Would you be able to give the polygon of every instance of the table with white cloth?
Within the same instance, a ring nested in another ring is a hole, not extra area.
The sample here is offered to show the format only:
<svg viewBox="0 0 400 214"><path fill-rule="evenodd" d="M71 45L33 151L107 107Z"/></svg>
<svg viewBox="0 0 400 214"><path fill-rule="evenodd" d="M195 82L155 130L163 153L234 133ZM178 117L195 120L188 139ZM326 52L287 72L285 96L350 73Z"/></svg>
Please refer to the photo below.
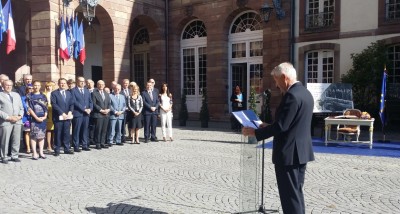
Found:
<svg viewBox="0 0 400 214"><path fill-rule="evenodd" d="M343 118L327 117L323 120L325 120L325 145L327 146L328 143L336 142L342 142L344 141L333 140L330 138L331 126L334 125L346 125L365 126L369 126L369 140L367 141L350 141L348 142L355 143L365 143L369 144L369 148L372 149L373 141L373 128L374 118L366 119L353 119Z"/></svg>

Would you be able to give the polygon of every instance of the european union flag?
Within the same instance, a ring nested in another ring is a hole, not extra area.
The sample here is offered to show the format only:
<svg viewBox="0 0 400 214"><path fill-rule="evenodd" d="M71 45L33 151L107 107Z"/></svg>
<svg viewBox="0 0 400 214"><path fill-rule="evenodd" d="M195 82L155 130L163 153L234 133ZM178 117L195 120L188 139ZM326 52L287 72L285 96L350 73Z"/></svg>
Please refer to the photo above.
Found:
<svg viewBox="0 0 400 214"><path fill-rule="evenodd" d="M3 12L3 7L1 3L1 0L0 3L0 8L1 6L0 11L0 43L2 42L3 38L3 33L6 32L6 28L5 23Z"/></svg>
<svg viewBox="0 0 400 214"><path fill-rule="evenodd" d="M386 87L387 75L386 66L383 73L382 86L381 94L380 105L380 109L379 114L381 119L382 125L382 127L384 127L386 123L385 110L385 105Z"/></svg>

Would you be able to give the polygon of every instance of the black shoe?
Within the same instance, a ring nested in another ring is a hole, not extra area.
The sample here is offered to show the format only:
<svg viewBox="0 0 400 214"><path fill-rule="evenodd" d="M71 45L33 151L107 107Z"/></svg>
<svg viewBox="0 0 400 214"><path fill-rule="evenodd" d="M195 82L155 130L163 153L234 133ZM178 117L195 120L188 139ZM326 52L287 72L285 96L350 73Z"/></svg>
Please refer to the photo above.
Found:
<svg viewBox="0 0 400 214"><path fill-rule="evenodd" d="M125 145L123 143L119 143L115 145L121 146Z"/></svg>
<svg viewBox="0 0 400 214"><path fill-rule="evenodd" d="M7 159L3 159L2 162L4 164L8 164L8 160Z"/></svg>
<svg viewBox="0 0 400 214"><path fill-rule="evenodd" d="M96 147L94 147L98 150L101 150L102 149L100 145L96 145Z"/></svg>
<svg viewBox="0 0 400 214"><path fill-rule="evenodd" d="M53 156L54 155L55 156L59 156L60 153L58 152L54 152Z"/></svg>
<svg viewBox="0 0 400 214"><path fill-rule="evenodd" d="M108 147L112 147L114 145L112 144L107 144Z"/></svg>
<svg viewBox="0 0 400 214"><path fill-rule="evenodd" d="M155 138L150 140L153 142L160 142Z"/></svg>
<svg viewBox="0 0 400 214"><path fill-rule="evenodd" d="M81 150L86 151L91 151L91 149L89 148L84 148Z"/></svg>
<svg viewBox="0 0 400 214"><path fill-rule="evenodd" d="M11 158L11 161L16 162L20 162L22 161L18 158Z"/></svg>
<svg viewBox="0 0 400 214"><path fill-rule="evenodd" d="M81 152L81 150L79 149L74 149L74 152Z"/></svg>
<svg viewBox="0 0 400 214"><path fill-rule="evenodd" d="M66 150L65 152L64 150L64 154L74 154L74 152L70 150Z"/></svg>
<svg viewBox="0 0 400 214"><path fill-rule="evenodd" d="M148 143L148 142L147 138L144 142L144 143Z"/></svg>
<svg viewBox="0 0 400 214"><path fill-rule="evenodd" d="M100 144L101 148L108 149L108 146L106 145L101 145Z"/></svg>

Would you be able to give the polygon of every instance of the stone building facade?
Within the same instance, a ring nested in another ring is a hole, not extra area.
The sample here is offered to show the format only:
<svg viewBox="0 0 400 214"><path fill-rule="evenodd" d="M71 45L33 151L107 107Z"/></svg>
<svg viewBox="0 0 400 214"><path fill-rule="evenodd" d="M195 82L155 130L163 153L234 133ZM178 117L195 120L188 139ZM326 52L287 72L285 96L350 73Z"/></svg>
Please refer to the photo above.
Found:
<svg viewBox="0 0 400 214"><path fill-rule="evenodd" d="M197 119L201 104L203 90L207 88L211 120L218 121L228 120L231 110L229 98L235 85L240 85L248 97L251 88L255 89L257 94L261 94L265 89L272 89L271 105L273 112L282 97L269 74L272 68L284 61L292 61L298 71L299 80L305 84L309 82L308 55L314 51L318 54L327 53L335 59L330 65L330 82L340 82L340 76L351 67L350 54L360 51L373 41L384 40L393 46L399 43L400 28L396 19L388 24L385 18L387 4L386 0L358 0L354 1L332 0L304 0L296 1L274 0L120 0L101 0L96 8L96 16L91 25L85 20L78 0L72 0L67 7L62 0L12 0L13 10L17 41L17 48L9 55L5 54L4 41L0 47L0 73L4 73L17 80L25 73L33 73L34 79L56 81L59 77L74 78L81 75L94 80L103 79L108 84L114 80L120 81L125 78L138 83L142 90L146 80L153 77L156 81L156 87L160 87L162 82L167 82L171 91L174 95L175 113L179 110L181 93L186 92L190 119ZM77 14L78 20L83 22L85 33L87 59L83 65L72 59L65 61L61 60L58 55L60 18ZM265 22L259 11L266 1L274 8L269 21ZM328 22L314 22L310 31L310 17L313 13L314 20L321 19ZM322 63L318 68L320 77L325 71ZM365 11L372 11L372 16L364 17ZM261 98L257 96L259 109L261 109ZM359 15L355 19L350 12ZM316 81L324 82L323 77Z"/></svg>

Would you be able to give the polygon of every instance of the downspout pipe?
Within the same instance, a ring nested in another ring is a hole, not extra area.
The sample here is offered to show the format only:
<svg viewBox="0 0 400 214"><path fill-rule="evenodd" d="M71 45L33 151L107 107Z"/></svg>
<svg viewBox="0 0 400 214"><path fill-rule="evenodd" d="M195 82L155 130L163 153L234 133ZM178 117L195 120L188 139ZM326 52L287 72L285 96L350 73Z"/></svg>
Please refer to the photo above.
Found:
<svg viewBox="0 0 400 214"><path fill-rule="evenodd" d="M291 14L290 31L290 61L296 68L296 65L294 64L295 54L295 50L294 52L295 46L295 16L296 4L296 0L292 0L291 3Z"/></svg>
<svg viewBox="0 0 400 214"><path fill-rule="evenodd" d="M168 46L169 40L169 0L165 0L165 77L166 83L169 83L169 67L168 69L169 63L169 44Z"/></svg>

